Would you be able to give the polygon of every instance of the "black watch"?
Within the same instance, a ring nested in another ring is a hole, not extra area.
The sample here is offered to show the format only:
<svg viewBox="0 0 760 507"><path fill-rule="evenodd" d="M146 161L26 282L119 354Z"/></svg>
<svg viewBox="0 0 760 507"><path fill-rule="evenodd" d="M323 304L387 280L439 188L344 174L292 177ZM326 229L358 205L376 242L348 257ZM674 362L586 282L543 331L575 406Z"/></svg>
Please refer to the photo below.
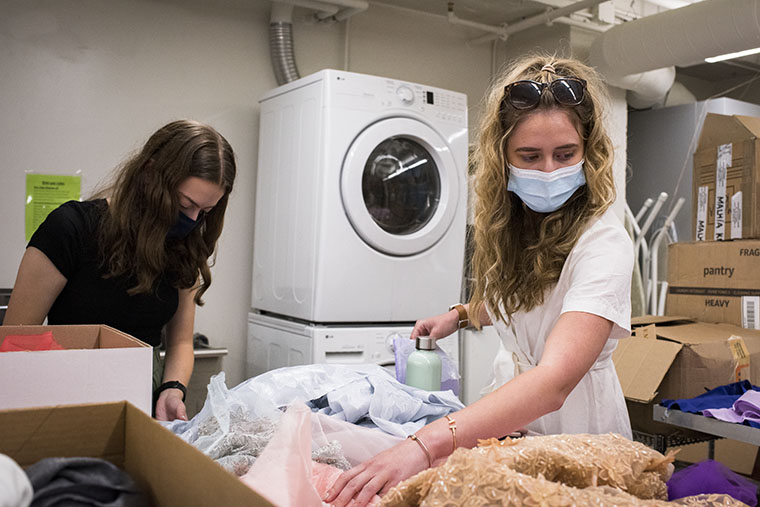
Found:
<svg viewBox="0 0 760 507"><path fill-rule="evenodd" d="M178 381L174 380L165 382L154 391L154 405L157 400L161 392L168 389L179 389L182 393L182 401L184 402L186 398L186 394L187 390L185 385Z"/></svg>

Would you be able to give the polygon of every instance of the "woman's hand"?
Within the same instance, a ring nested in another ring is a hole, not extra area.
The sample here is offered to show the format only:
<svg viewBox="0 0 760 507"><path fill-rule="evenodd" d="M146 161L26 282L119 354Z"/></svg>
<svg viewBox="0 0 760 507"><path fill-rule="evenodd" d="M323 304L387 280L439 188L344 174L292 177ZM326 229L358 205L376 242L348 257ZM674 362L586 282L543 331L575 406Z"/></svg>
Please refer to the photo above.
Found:
<svg viewBox="0 0 760 507"><path fill-rule="evenodd" d="M343 473L324 496L323 501L336 507L343 507L349 505L357 507L363 507L369 504L376 494L383 495L395 485L428 467L427 458L416 443L408 439L384 451L367 461ZM353 498L354 503L350 503Z"/></svg>
<svg viewBox="0 0 760 507"><path fill-rule="evenodd" d="M162 421L172 421L178 419L188 421L185 404L182 400L182 392L177 389L166 389L160 393L159 397L156 403L155 414L155 419Z"/></svg>
<svg viewBox="0 0 760 507"><path fill-rule="evenodd" d="M443 338L457 331L459 327L459 317L456 309L449 312L417 321L409 338L414 339L419 336L429 336L438 339Z"/></svg>

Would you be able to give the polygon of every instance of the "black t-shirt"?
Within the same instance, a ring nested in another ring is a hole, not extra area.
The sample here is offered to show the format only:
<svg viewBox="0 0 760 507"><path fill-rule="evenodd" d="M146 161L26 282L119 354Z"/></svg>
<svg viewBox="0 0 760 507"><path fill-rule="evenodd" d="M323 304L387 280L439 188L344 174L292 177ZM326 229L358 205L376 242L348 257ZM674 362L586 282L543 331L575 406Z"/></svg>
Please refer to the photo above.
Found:
<svg viewBox="0 0 760 507"><path fill-rule="evenodd" d="M166 276L162 276L152 293L129 296L126 291L135 285L135 278L103 278L99 267L97 239L99 222L107 208L107 202L103 199L83 202L69 201L51 212L33 235L28 245L37 248L46 255L68 281L48 313L48 323L52 325L67 324L106 324L156 347L160 343L161 329L172 318L178 307L178 290L170 285Z"/></svg>

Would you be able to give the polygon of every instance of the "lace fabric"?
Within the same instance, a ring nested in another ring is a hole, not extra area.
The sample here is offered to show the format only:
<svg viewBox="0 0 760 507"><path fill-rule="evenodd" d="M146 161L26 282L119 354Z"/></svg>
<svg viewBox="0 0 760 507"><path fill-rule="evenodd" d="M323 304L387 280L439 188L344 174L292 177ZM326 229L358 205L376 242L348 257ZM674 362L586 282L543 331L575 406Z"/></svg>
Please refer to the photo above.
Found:
<svg viewBox="0 0 760 507"><path fill-rule="evenodd" d="M639 443L633 442L615 434L601 435L553 435L500 441L493 439L483 442L475 449L457 449L442 466L426 470L394 487L382 499L381 506L392 507L414 505L431 506L530 505L553 506L584 505L650 506L669 505L665 483L672 473L672 456L665 456ZM726 495L702 495L678 500L679 505L709 505L738 506L743 504Z"/></svg>

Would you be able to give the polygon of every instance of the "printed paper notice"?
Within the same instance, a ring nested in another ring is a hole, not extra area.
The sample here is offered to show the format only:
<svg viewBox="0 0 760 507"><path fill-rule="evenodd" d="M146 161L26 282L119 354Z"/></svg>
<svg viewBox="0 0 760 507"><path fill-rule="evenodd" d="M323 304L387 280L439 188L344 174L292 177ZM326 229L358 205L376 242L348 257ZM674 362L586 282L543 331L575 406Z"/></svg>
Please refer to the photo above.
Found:
<svg viewBox="0 0 760 507"><path fill-rule="evenodd" d="M47 175L28 173L26 177L25 226L25 234L27 243L35 230L45 219L49 213L60 205L70 200L81 200L81 176Z"/></svg>

